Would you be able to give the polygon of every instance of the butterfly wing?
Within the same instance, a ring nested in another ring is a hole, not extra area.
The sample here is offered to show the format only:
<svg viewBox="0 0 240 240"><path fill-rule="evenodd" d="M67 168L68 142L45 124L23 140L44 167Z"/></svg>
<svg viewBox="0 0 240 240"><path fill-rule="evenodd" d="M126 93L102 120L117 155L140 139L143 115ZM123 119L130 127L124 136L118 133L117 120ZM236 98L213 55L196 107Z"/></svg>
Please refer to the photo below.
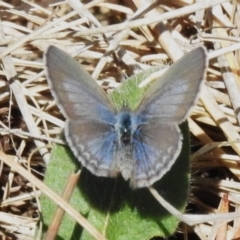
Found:
<svg viewBox="0 0 240 240"><path fill-rule="evenodd" d="M207 62L207 55L205 49L201 47L192 51L171 66L161 78L153 83L142 100L137 111L138 117L143 123L139 131L135 135L133 141L134 151L133 156L135 160L135 164L130 181L133 187L140 187L149 186L162 177L165 173L169 171L180 153L182 145L182 136L178 124L184 121L195 104L198 98L200 87L205 75Z"/></svg>
<svg viewBox="0 0 240 240"><path fill-rule="evenodd" d="M107 96L87 72L72 58L70 56L54 46L50 46L45 53L45 62L47 77L52 93L60 109L67 120L65 130L66 138L75 155L81 162L85 166L94 174L102 176L108 176L111 171L111 164L110 160L113 158L116 134L112 129L111 125L115 124L115 116L116 110L111 103ZM105 154L105 158L103 157L103 153Z"/></svg>
<svg viewBox="0 0 240 240"><path fill-rule="evenodd" d="M113 130L111 126L103 123L99 123L75 121L70 121L66 127L66 135L68 139L70 145L75 155L82 164L89 170L93 173L98 176L115 176L118 172L115 167L114 162L116 150L116 140L117 138L116 131Z"/></svg>
<svg viewBox="0 0 240 240"><path fill-rule="evenodd" d="M59 107L64 115L67 119L76 120L85 118L86 119L108 122L112 120L111 116L113 116L116 111L109 99L103 91L87 72L74 59L64 52L56 47L51 46L46 50L45 59L46 72L49 85Z"/></svg>
<svg viewBox="0 0 240 240"><path fill-rule="evenodd" d="M184 56L170 67L161 77L152 84L139 105L138 114L142 115L145 121L154 121L155 117L159 121L168 123L170 122L181 123L187 118L194 105L195 105L199 95L201 85L205 76L207 64L207 55L206 51L202 46L193 50Z"/></svg>
<svg viewBox="0 0 240 240"><path fill-rule="evenodd" d="M160 179L165 173L169 171L179 154L181 150L182 144L182 136L178 127L177 124L169 124L163 123L154 122L156 123L146 124L142 125L140 132L135 135L133 141L134 147L133 156L135 160L135 164L130 181L130 185L135 188L148 187L152 185L156 181Z"/></svg>

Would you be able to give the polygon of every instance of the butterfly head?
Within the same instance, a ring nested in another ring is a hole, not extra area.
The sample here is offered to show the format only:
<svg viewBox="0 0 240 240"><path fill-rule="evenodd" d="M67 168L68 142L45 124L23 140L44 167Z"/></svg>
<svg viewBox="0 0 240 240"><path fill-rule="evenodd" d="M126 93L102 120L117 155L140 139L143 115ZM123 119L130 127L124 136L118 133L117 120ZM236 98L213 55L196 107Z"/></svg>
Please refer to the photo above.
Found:
<svg viewBox="0 0 240 240"><path fill-rule="evenodd" d="M130 143L131 142L132 130L132 121L131 116L128 112L124 112L126 113L123 113L120 119L119 128L120 139L122 143L126 145Z"/></svg>
<svg viewBox="0 0 240 240"><path fill-rule="evenodd" d="M117 116L117 122L115 127L118 133L118 135L119 141L121 145L127 145L132 144L132 142L133 136L137 128L138 128L137 119L134 113L128 109L126 108L125 108L119 112Z"/></svg>

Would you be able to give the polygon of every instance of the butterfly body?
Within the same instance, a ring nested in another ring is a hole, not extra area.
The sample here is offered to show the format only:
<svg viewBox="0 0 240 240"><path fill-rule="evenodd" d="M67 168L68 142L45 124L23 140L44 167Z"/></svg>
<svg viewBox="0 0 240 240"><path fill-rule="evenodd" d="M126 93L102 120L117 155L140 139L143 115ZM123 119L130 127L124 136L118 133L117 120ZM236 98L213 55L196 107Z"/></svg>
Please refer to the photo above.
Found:
<svg viewBox="0 0 240 240"><path fill-rule="evenodd" d="M136 115L127 108L122 109L124 110L119 111L116 117L117 120L115 125L114 128L117 134L117 140L116 153L116 161L117 165L116 168L116 172L121 172L122 176L126 180L130 179L131 177L132 172L135 165L135 160L134 155L133 157L135 147L134 144L134 138L138 137L138 133L140 130L142 124L137 115Z"/></svg>
<svg viewBox="0 0 240 240"><path fill-rule="evenodd" d="M170 68L161 78L156 80L151 86L140 102L136 110L132 111L125 106L119 112L108 97L86 71L71 57L56 47L50 46L45 55L45 62L48 82L59 107L67 120L65 130L65 135L70 147L81 164L97 176L114 177L120 173L125 180L130 180L130 185L135 188L148 187L161 178L172 166L180 153L182 144L182 136L178 125L184 121L197 101L200 89L206 70L207 58L205 49L200 47L192 51L174 64Z"/></svg>

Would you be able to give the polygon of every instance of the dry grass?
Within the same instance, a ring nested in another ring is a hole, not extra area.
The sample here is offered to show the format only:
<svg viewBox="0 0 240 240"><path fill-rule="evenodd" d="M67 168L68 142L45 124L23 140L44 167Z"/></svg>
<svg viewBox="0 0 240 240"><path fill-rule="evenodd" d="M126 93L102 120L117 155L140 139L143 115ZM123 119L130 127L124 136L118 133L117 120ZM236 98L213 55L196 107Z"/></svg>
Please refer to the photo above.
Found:
<svg viewBox="0 0 240 240"><path fill-rule="evenodd" d="M10 1L0 1L1 18L0 27L0 56L2 60L2 67L0 71L0 150L1 195L0 232L1 239L32 239L38 218L39 206L34 199L41 194L39 190L33 190L33 184L46 193L43 185L30 175L43 179L43 170L49 159L50 151L47 145L52 144L64 125L64 120L54 102L47 85L43 65L43 53L49 44L55 45L76 57L102 86L108 89L117 87L125 75L132 75L139 69L180 58L183 54L200 45L206 45L210 59L206 82L201 94L201 100L189 120L193 145L192 170L193 174L192 181L191 208L197 207L200 213L239 211L240 201L239 165L240 159L239 127L240 119L239 32L240 5L235 1L231 3L225 0L204 1L197 3L185 0L162 1L152 6L140 1L93 1L83 5L77 0L68 0L64 2L53 0L32 1L24 0L12 0ZM190 229L183 228L186 237L187 232L193 231L202 239L240 239L239 219L230 224L223 224L219 227L212 223L200 224ZM32 173L22 171L16 163L28 168ZM221 238L226 234L227 238Z"/></svg>

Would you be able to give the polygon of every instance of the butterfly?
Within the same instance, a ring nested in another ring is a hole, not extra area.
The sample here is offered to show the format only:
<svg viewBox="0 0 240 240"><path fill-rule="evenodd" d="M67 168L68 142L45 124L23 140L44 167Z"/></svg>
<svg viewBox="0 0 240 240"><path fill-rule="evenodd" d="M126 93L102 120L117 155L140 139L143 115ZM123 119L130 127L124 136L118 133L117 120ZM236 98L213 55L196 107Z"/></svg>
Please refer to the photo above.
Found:
<svg viewBox="0 0 240 240"><path fill-rule="evenodd" d="M44 56L44 61L47 78L51 91L61 111L66 118L65 133L66 140L74 154L84 167L97 176L110 177L116 177L120 173L125 180L129 180L131 187L136 188L149 187L171 169L181 151L182 143L182 136L178 125L186 120L198 99L201 86L206 73L207 63L207 54L204 47L199 47L188 53L176 62L158 79L151 85L141 100L136 110L132 111L125 105L118 111L114 105L103 90L99 87L95 80L71 56L54 46L48 46Z"/></svg>

